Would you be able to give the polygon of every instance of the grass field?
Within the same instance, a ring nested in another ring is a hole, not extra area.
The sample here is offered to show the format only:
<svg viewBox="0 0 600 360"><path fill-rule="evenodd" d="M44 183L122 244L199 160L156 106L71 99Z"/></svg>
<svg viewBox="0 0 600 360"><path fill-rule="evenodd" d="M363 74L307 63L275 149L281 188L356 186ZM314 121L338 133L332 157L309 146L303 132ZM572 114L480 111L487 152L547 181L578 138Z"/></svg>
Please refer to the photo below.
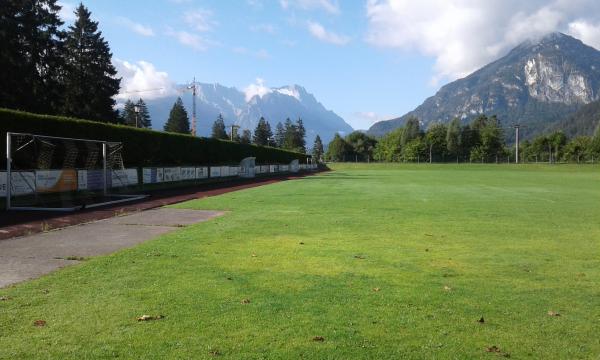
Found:
<svg viewBox="0 0 600 360"><path fill-rule="evenodd" d="M181 204L181 208L229 210L226 216L181 230L111 256L95 258L34 281L0 290L0 321L0 358L142 358L337 359L362 358L383 359L414 358L459 359L474 358L599 359L600 351L600 168L591 166L421 165L338 165L333 172ZM136 317L144 314L165 316L160 320L137 322ZM43 328L32 325L37 318L47 321Z"/></svg>

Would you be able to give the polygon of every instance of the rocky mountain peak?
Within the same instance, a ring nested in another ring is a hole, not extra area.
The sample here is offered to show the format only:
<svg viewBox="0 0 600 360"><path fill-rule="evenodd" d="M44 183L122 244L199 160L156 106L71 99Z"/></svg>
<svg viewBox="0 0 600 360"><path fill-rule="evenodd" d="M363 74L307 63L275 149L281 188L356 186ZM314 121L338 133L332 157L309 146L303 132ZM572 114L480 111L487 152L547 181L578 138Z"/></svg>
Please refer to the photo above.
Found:
<svg viewBox="0 0 600 360"><path fill-rule="evenodd" d="M549 124L560 120L583 105L599 99L600 89L600 52L577 39L561 33L552 33L543 37L526 41L516 47L505 56L464 78L443 86L435 96L428 99L419 107L400 118L377 123L369 130L371 134L380 135L402 125L409 116L416 116L426 125L432 122L447 122L456 117L466 120L481 114L496 115L505 123L517 121L524 123L531 122L532 132L546 128Z"/></svg>

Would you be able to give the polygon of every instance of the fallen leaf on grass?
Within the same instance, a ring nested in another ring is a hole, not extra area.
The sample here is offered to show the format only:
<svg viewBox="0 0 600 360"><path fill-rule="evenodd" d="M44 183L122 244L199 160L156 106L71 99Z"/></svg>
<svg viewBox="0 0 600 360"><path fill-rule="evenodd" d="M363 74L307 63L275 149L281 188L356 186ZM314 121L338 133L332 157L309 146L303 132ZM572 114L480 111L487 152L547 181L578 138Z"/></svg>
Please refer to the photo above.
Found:
<svg viewBox="0 0 600 360"><path fill-rule="evenodd" d="M556 317L560 317L561 315L560 313L552 311L548 311L547 315L548 314L550 316Z"/></svg>
<svg viewBox="0 0 600 360"><path fill-rule="evenodd" d="M257 257L257 255L253 253L251 256L253 257Z"/></svg>
<svg viewBox="0 0 600 360"><path fill-rule="evenodd" d="M249 304L251 302L250 299L243 299L242 301L241 299L241 304Z"/></svg>
<svg viewBox="0 0 600 360"><path fill-rule="evenodd" d="M46 321L44 320L35 320L33 323L34 326L38 327L42 327L46 325Z"/></svg>
<svg viewBox="0 0 600 360"><path fill-rule="evenodd" d="M137 321L145 321L158 320L164 318L164 316L162 315L150 316L152 315L143 315L139 317L138 316Z"/></svg>
<svg viewBox="0 0 600 360"><path fill-rule="evenodd" d="M484 317L482 317L477 321L480 323L484 323L485 322Z"/></svg>
<svg viewBox="0 0 600 360"><path fill-rule="evenodd" d="M452 290L452 288L446 285L444 286L444 290L448 292Z"/></svg>
<svg viewBox="0 0 600 360"><path fill-rule="evenodd" d="M374 287L376 288L373 288L374 293L375 292L379 292L381 289L378 287Z"/></svg>
<svg viewBox="0 0 600 360"><path fill-rule="evenodd" d="M501 350L495 345L494 345L490 347L486 347L486 352L497 353L501 353Z"/></svg>
<svg viewBox="0 0 600 360"><path fill-rule="evenodd" d="M498 355L499 355L506 358L510 358L510 354L502 351L501 349L494 345L490 347L486 347L486 352L495 353Z"/></svg>
<svg viewBox="0 0 600 360"><path fill-rule="evenodd" d="M321 342L325 341L325 338L321 336L314 336L312 340L316 342Z"/></svg>

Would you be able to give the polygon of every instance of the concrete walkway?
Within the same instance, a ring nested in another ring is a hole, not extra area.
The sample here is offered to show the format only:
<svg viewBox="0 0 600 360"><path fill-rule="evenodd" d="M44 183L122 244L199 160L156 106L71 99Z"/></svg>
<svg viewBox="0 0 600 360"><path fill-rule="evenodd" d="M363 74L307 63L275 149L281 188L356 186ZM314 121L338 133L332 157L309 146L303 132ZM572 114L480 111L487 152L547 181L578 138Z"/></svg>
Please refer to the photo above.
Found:
<svg viewBox="0 0 600 360"><path fill-rule="evenodd" d="M205 221L224 214L219 211L209 211L178 209L160 208L69 227L63 229L28 236L9 239L0 241L0 288L12 284L41 276L62 267L78 263L76 259L108 254L123 248L130 247L176 229L183 226Z"/></svg>

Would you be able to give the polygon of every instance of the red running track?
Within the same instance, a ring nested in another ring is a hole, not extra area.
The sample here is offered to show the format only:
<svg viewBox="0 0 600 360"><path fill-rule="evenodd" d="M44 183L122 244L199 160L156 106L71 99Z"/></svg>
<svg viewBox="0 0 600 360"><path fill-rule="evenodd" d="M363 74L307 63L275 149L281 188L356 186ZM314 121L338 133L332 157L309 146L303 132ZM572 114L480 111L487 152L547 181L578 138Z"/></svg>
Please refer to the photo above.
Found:
<svg viewBox="0 0 600 360"><path fill-rule="evenodd" d="M205 184L192 187L155 191L151 192L149 197L138 201L92 209L66 213L47 211L14 211L0 212L0 240L32 234L112 217L126 213L141 211L190 200L219 195L235 191L271 184L282 181L291 180L313 175L314 173L253 179L249 180L237 180L228 182Z"/></svg>

